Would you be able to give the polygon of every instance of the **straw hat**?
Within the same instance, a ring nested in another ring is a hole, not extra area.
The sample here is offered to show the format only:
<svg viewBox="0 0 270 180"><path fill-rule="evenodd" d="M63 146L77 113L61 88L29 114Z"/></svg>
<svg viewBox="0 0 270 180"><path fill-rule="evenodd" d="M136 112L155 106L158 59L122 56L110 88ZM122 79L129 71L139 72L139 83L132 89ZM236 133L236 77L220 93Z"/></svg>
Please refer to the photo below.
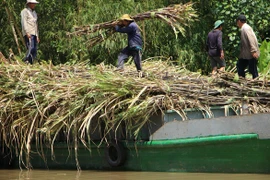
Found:
<svg viewBox="0 0 270 180"><path fill-rule="evenodd" d="M133 21L135 20L131 18L128 14L123 14L125 15L121 15L123 16L119 19L122 20Z"/></svg>
<svg viewBox="0 0 270 180"><path fill-rule="evenodd" d="M217 20L214 24L214 29L218 28L218 27L224 23L225 22L221 20Z"/></svg>
<svg viewBox="0 0 270 180"><path fill-rule="evenodd" d="M32 3L36 4L40 3L35 0L27 0L27 3L26 4Z"/></svg>

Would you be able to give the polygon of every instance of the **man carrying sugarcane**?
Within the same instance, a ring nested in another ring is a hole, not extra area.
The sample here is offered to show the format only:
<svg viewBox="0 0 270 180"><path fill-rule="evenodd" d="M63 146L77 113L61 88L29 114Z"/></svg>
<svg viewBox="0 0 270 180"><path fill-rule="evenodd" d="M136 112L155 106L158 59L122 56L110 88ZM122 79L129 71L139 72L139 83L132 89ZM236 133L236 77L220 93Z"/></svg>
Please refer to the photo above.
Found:
<svg viewBox="0 0 270 180"><path fill-rule="evenodd" d="M27 0L26 6L21 12L21 17L22 33L24 37L25 42L27 47L27 51L26 56L23 60L27 63L33 64L33 62L37 55L37 45L39 42L38 30L37 19L37 14L35 10L34 11L36 4L40 3L35 0Z"/></svg>
<svg viewBox="0 0 270 180"><path fill-rule="evenodd" d="M143 44L139 27L134 21L128 14L124 14L116 25L115 28L116 32L125 33L128 35L128 46L121 50L120 54L118 56L118 61L117 70L123 70L124 66L124 61L130 56L132 56L137 70L139 72L139 76L141 76L142 70L141 64L142 52L142 46Z"/></svg>

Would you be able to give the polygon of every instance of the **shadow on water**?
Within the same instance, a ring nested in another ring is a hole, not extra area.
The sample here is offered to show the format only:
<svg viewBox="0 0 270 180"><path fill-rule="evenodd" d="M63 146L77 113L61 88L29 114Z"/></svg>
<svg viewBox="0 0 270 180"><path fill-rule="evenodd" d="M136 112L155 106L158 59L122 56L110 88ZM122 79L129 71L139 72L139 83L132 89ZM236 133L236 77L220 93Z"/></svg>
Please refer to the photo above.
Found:
<svg viewBox="0 0 270 180"><path fill-rule="evenodd" d="M150 172L114 172L92 171L64 171L42 170L21 171L17 170L0 170L0 180L88 180L92 179L121 180L145 180L143 179L152 180L164 180L185 179L192 180L196 179L215 180L226 180L230 179L235 180L270 180L270 175L265 174L225 174L203 173L184 173Z"/></svg>

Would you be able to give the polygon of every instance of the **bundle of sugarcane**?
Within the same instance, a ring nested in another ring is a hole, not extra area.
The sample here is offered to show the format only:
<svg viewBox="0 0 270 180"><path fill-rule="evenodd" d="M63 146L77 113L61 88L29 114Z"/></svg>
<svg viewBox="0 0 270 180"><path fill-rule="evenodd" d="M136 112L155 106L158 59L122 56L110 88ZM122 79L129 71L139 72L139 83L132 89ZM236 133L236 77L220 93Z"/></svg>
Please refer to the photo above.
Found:
<svg viewBox="0 0 270 180"><path fill-rule="evenodd" d="M180 32L183 35L185 35L185 27L189 27L191 23L195 21L197 17L196 11L193 7L193 3L187 3L185 4L179 4L146 12L131 16L131 18L138 22L139 21L141 21L149 19L159 19L163 21L172 27L173 30L176 35ZM114 29L115 24L117 24L118 20L115 20L111 21L98 24L84 26L74 27L75 31L67 33L68 36L75 35L79 36L84 35L94 35L89 42L91 43L90 46L92 46L102 41L103 41L104 37L108 37L109 36L115 32ZM95 34L98 32L98 35Z"/></svg>
<svg viewBox="0 0 270 180"><path fill-rule="evenodd" d="M48 64L29 66L22 64L0 64L0 142L5 143L8 148L15 149L21 157L29 157L33 138L37 147L42 147L42 143L49 143L53 150L54 143L60 133L65 132L66 140L77 149L78 143L83 143L88 149L91 139L91 133L99 127L101 123L105 123L104 138L114 128L124 124L127 132L137 137L140 130L146 123L150 123L149 118L158 111L175 110L186 120L185 108L197 108L211 113L209 107L226 105L236 110L240 109L243 103L247 103L250 113L270 112L270 87L269 76L255 80L235 79L235 75L231 73L224 73L215 78L203 76L198 73L189 72L184 68L173 66L163 61L145 61L142 66L147 70L143 78L138 77L133 64L131 65L126 64L124 72L115 72L113 67L102 64L95 66L88 67L84 64L71 66L65 65L55 66Z"/></svg>
<svg viewBox="0 0 270 180"><path fill-rule="evenodd" d="M9 63L9 60L5 58L5 57L2 53L1 51L0 54L0 62L3 63L1 62L5 63Z"/></svg>

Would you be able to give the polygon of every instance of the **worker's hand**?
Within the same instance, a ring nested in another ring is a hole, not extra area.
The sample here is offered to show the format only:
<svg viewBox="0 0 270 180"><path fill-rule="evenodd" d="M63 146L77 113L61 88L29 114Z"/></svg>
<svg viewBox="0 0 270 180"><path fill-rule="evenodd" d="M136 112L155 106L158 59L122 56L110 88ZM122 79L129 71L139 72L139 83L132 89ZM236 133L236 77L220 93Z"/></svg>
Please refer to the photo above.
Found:
<svg viewBox="0 0 270 180"><path fill-rule="evenodd" d="M118 21L117 24L118 26L123 27L124 26L123 21Z"/></svg>
<svg viewBox="0 0 270 180"><path fill-rule="evenodd" d="M37 42L40 43L40 40L37 36Z"/></svg>
<svg viewBox="0 0 270 180"><path fill-rule="evenodd" d="M118 21L115 21L111 23L113 24L111 25L116 26L118 23Z"/></svg>
<svg viewBox="0 0 270 180"><path fill-rule="evenodd" d="M252 54L253 58L258 59L259 57L259 56L258 52L253 52Z"/></svg>
<svg viewBox="0 0 270 180"><path fill-rule="evenodd" d="M31 35L27 33L26 35L29 40L31 37Z"/></svg>
<svg viewBox="0 0 270 180"><path fill-rule="evenodd" d="M220 59L223 60L224 60L224 52L222 50L221 53Z"/></svg>

